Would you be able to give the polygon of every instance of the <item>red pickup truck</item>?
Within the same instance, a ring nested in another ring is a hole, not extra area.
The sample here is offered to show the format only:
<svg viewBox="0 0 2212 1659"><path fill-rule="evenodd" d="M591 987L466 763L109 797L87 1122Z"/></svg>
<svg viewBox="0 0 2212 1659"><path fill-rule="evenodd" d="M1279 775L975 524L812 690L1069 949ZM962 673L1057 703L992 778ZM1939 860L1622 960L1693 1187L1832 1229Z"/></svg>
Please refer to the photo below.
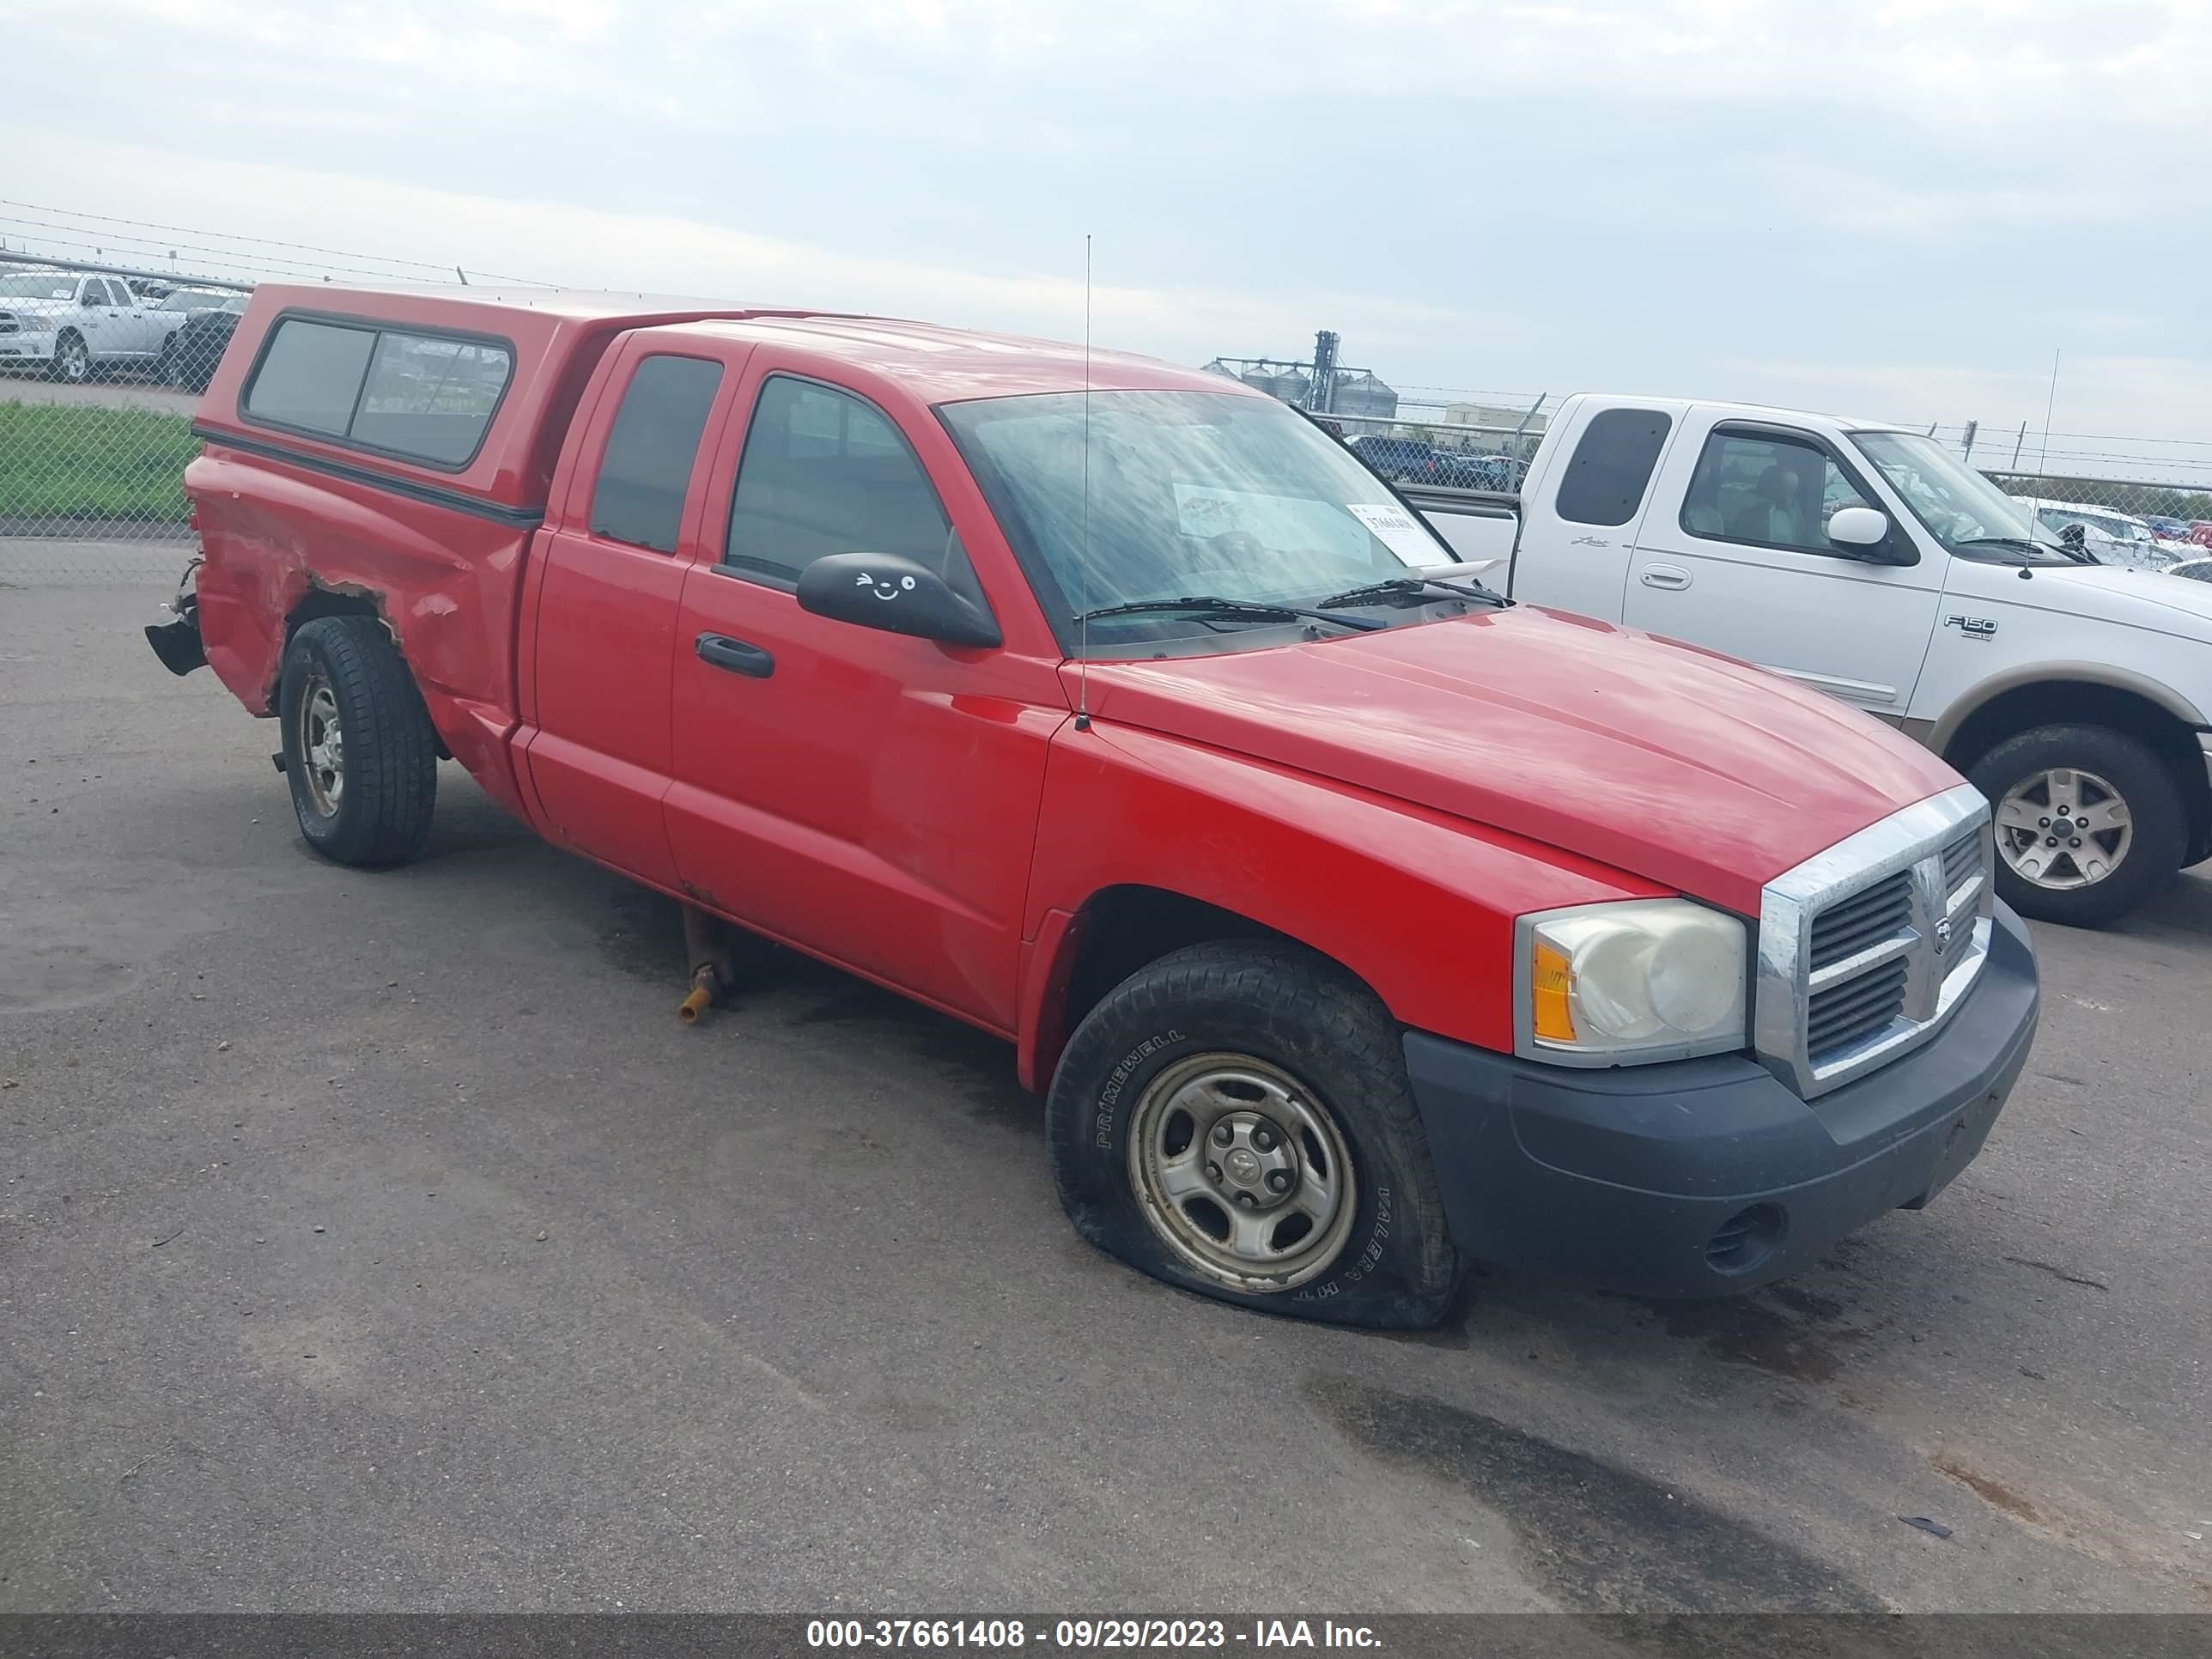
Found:
<svg viewBox="0 0 2212 1659"><path fill-rule="evenodd" d="M878 319L539 292L394 293L265 286L257 291L198 413L204 452L186 472L204 558L154 645L177 672L206 662L253 714L276 718L298 823L312 847L349 865L402 862L423 846L442 757L559 846L1008 1039L1024 1085L1042 1091L1060 1194L1085 1237L1162 1279L1256 1307L1373 1326L1433 1322L1471 1261L1529 1267L1658 1296L1722 1293L1771 1279L1886 1210L1923 1204L1979 1150L2028 1052L2039 993L2027 935L1993 895L1987 805L1926 750L1829 699L1709 653L1504 599L1474 581L1384 483L1292 409L1218 378L1139 358Z"/></svg>

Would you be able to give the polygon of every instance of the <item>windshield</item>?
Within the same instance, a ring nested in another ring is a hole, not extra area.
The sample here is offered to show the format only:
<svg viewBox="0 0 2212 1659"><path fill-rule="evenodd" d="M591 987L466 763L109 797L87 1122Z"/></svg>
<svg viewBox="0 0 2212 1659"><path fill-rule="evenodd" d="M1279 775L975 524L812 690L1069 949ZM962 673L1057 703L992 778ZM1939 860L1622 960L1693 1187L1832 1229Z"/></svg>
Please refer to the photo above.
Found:
<svg viewBox="0 0 2212 1659"><path fill-rule="evenodd" d="M0 276L0 299L69 300L73 293L73 285L67 275L47 273L15 273Z"/></svg>
<svg viewBox="0 0 2212 1659"><path fill-rule="evenodd" d="M2068 562L2065 556L2034 523L2028 504L2003 492L1989 479L1932 440L1917 434L1891 432L1861 432L1851 434L1854 444L1870 460L1923 526L1948 551L1972 558L2018 561L2024 550L1976 545L1992 541L2032 541L2045 551L2025 555L2055 563Z"/></svg>
<svg viewBox="0 0 2212 1659"><path fill-rule="evenodd" d="M1250 603L1313 604L1318 599L1419 567L1455 563L1452 551L1344 447L1274 399L1215 392L1115 391L1006 397L944 404L938 411L990 501L1065 641L1078 614L1114 605L1200 595ZM1233 637L1254 628L1251 617L1158 613L1097 619L1088 630L1091 647L1112 651L1159 639Z"/></svg>

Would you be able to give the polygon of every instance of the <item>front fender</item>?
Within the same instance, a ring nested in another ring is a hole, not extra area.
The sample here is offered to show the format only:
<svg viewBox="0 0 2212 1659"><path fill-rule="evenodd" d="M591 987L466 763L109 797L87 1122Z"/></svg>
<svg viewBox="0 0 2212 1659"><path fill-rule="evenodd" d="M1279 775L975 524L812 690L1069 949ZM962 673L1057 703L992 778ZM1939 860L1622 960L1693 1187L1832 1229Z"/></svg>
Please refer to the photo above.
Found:
<svg viewBox="0 0 2212 1659"><path fill-rule="evenodd" d="M1041 830L1025 915L1021 1043L1024 1074L1048 1078L1056 1044L1054 987L1064 996L1072 953L1079 948L1081 913L1091 895L1121 884L1156 887L1232 912L1324 953L1364 980L1401 1024L1505 1054L1512 1051L1512 937L1515 917L1543 908L1671 894L1672 890L1576 855L1397 799L1152 732L1094 722L1087 732L1063 726L1048 760Z"/></svg>

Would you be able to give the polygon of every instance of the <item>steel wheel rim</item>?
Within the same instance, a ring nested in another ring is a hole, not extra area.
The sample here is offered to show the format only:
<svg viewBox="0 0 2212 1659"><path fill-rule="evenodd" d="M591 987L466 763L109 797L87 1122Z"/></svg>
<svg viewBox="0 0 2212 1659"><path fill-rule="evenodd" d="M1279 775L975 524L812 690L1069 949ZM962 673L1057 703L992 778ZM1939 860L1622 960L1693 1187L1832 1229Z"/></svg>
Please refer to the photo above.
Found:
<svg viewBox="0 0 2212 1659"><path fill-rule="evenodd" d="M1128 1146L1129 1180L1146 1222L1182 1261L1203 1275L1231 1289L1261 1293L1291 1289L1323 1273L1344 1251L1358 1208L1355 1172L1346 1139L1320 1097L1281 1068L1249 1055L1215 1053L1188 1057L1164 1069L1146 1089L1133 1114Z"/></svg>
<svg viewBox="0 0 2212 1659"><path fill-rule="evenodd" d="M2125 797L2105 778L2077 769L2051 767L2020 780L2000 800L1996 815L1997 845L2009 869L2032 885L2051 890L2078 890L2107 879L2126 858L2135 836L2132 818Z"/></svg>
<svg viewBox="0 0 2212 1659"><path fill-rule="evenodd" d="M343 793L343 733L332 687L326 677L318 673L307 682L301 701L297 732L302 778L312 805L320 817L335 817Z"/></svg>

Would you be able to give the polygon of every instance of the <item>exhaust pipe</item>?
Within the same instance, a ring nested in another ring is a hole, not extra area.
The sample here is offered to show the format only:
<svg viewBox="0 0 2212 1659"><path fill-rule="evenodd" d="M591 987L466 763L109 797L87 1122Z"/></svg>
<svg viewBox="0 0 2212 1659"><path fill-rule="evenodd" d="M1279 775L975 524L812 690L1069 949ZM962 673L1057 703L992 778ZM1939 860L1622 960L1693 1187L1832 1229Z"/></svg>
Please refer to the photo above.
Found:
<svg viewBox="0 0 2212 1659"><path fill-rule="evenodd" d="M721 922L708 913L688 903L683 906L683 919L690 989L677 1008L678 1019L686 1025L696 1025L704 1011L719 1000L734 986L736 974Z"/></svg>

